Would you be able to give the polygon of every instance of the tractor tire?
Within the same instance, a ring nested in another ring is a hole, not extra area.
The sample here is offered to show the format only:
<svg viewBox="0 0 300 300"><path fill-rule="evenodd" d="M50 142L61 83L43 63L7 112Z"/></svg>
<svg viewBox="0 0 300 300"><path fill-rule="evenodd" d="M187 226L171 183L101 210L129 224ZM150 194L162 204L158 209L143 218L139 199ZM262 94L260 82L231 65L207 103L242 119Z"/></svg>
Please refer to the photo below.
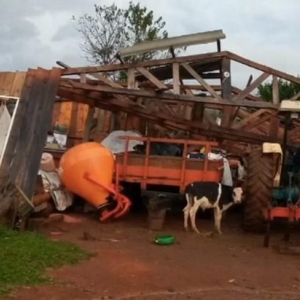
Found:
<svg viewBox="0 0 300 300"><path fill-rule="evenodd" d="M272 197L273 181L276 170L276 164L275 155L271 153L263 153L261 148L251 152L248 157L247 167L247 178L245 184L245 199L244 203L243 226L245 231L260 233L265 229L265 224L263 214L263 209L267 208L272 203Z"/></svg>

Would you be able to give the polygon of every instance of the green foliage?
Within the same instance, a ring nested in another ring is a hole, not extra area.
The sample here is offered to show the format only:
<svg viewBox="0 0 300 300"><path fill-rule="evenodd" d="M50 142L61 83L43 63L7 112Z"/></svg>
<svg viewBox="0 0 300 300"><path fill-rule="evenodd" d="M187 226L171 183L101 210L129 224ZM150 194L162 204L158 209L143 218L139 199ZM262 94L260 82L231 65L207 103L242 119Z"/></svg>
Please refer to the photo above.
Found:
<svg viewBox="0 0 300 300"><path fill-rule="evenodd" d="M280 101L285 99L289 99L296 95L300 90L300 85L280 79L278 82L279 92L279 97ZM258 91L257 95L266 101L271 102L273 98L272 86L272 82L266 82L258 87Z"/></svg>
<svg viewBox="0 0 300 300"><path fill-rule="evenodd" d="M87 259L89 255L75 246L65 242L55 242L51 241L39 234L27 232L28 233L22 233L6 229L0 227L0 295L7 293L12 289L18 286L39 284L52 281L44 274L47 268L52 268L61 266L65 264L73 265L83 259Z"/></svg>
<svg viewBox="0 0 300 300"><path fill-rule="evenodd" d="M139 42L168 38L168 33L164 28L166 24L161 17L157 18L154 17L154 12L149 10L137 3L130 2L126 9L118 8L115 3L109 6L103 5L95 5L95 16L83 15L77 20L74 16L73 18L78 24L77 30L82 34L84 42L82 49L86 54L89 61L93 63L100 64L114 63L117 60L115 56L120 49L127 47ZM147 60L159 57L164 57L170 54L166 50L153 53L149 53L126 58L125 61Z"/></svg>

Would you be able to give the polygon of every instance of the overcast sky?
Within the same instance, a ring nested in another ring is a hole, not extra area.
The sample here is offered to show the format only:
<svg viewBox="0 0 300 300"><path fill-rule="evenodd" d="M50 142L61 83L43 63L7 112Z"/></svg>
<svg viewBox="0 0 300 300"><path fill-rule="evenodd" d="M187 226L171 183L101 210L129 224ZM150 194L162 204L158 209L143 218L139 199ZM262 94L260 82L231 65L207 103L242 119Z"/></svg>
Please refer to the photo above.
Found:
<svg viewBox="0 0 300 300"><path fill-rule="evenodd" d="M222 48L256 61L295 75L300 74L300 23L299 18L300 0L192 0L143 0L139 2L152 9L157 17L161 15L167 24L166 28L171 36L193 33L210 30L222 29L227 37L222 43ZM60 60L72 66L83 66L88 64L80 48L81 38L74 28L74 23L71 19L73 15L78 17L85 13L93 13L94 4L109 4L113 2L106 0L0 0L0 71L13 71L39 67L49 68L55 65L56 60ZM250 74L258 75L250 70L234 66L233 73L233 79L239 87L245 84ZM210 47L199 46L188 49L188 53L201 53L216 50L216 45ZM115 3L120 6L127 6L129 1L121 0L116 0Z"/></svg>

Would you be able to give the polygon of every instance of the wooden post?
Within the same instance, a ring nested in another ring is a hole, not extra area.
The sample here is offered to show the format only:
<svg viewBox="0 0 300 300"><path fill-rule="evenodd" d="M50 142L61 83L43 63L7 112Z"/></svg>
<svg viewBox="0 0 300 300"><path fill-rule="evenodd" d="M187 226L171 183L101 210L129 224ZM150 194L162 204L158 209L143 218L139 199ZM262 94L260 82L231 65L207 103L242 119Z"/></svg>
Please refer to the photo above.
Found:
<svg viewBox="0 0 300 300"><path fill-rule="evenodd" d="M180 94L180 76L179 67L179 63L173 63L172 67L173 75L173 90L174 94Z"/></svg>
<svg viewBox="0 0 300 300"><path fill-rule="evenodd" d="M274 104L279 104L280 102L279 93L278 78L277 76L273 76L272 85L272 100Z"/></svg>
<svg viewBox="0 0 300 300"><path fill-rule="evenodd" d="M280 121L278 117L277 116L273 114L270 119L270 125L269 132L269 136L274 137L276 138L278 135L278 130L280 125ZM272 98L273 104L277 104L277 106L280 102L279 89L278 81L278 77L277 76L273 76L272 85Z"/></svg>
<svg viewBox="0 0 300 300"><path fill-rule="evenodd" d="M180 94L181 90L181 86L180 71L180 64L178 63L174 63L172 64L173 86L173 93L176 94ZM178 103L176 106L175 111L177 116L181 116L183 107L182 103Z"/></svg>
<svg viewBox="0 0 300 300"><path fill-rule="evenodd" d="M221 81L222 91L222 98L226 100L231 100L232 85L231 82L231 63L230 59L226 58L222 58L222 67L221 74L222 74L221 78L222 82ZM227 127L230 125L231 121L231 116L233 115L234 109L235 108L229 107L225 107L223 110L223 114L221 126Z"/></svg>

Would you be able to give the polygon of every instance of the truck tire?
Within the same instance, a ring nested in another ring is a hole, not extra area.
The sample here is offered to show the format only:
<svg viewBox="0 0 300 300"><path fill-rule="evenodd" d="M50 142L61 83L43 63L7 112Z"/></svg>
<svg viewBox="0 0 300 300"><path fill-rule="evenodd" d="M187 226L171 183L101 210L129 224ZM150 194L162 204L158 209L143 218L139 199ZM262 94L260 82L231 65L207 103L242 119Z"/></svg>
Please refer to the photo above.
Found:
<svg viewBox="0 0 300 300"><path fill-rule="evenodd" d="M264 231L264 226L263 209L267 208L272 203L272 197L273 181L276 169L275 156L274 154L264 154L260 148L251 152L248 157L247 169L247 177L245 187L246 188L244 205L243 224L244 230L258 233Z"/></svg>

